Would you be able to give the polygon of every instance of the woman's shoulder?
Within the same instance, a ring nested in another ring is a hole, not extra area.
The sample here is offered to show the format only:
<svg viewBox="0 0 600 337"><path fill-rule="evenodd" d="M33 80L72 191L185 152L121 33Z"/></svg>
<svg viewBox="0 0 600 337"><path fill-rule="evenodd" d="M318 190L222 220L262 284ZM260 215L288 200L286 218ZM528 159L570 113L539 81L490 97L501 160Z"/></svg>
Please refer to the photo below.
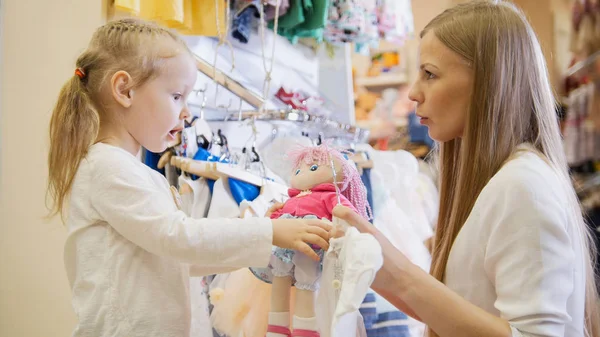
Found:
<svg viewBox="0 0 600 337"><path fill-rule="evenodd" d="M558 172L543 155L533 151L528 150L519 151L502 166L500 170L495 174L484 189L491 190L496 194L521 198L529 196L539 199L552 196L563 196L566 188L565 183Z"/></svg>

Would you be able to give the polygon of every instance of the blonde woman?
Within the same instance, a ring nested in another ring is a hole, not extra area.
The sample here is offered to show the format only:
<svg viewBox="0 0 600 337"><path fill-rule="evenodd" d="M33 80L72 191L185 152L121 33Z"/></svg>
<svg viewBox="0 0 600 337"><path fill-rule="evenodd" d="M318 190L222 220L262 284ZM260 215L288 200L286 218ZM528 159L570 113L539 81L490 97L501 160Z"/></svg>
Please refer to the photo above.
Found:
<svg viewBox="0 0 600 337"><path fill-rule="evenodd" d="M420 74L409 95L417 104L421 123L428 126L430 136L439 142L439 158L441 203L430 275L412 264L372 226L342 207L335 208L336 215L364 231L373 233L383 246L385 262L373 285L374 289L400 309L428 325L430 336L450 337L541 336L598 336L597 294L591 261L591 245L581 211L569 177L554 107L554 101L540 44L523 14L510 4L496 1L478 1L457 6L444 12L427 25L421 34L420 57Z"/></svg>

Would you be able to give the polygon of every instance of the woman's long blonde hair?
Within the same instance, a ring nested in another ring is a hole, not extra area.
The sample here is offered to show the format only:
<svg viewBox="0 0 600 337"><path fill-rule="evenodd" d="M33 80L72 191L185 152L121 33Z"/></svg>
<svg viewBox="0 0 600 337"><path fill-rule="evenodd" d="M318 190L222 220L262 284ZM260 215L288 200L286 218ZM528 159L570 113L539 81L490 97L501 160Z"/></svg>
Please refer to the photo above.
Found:
<svg viewBox="0 0 600 337"><path fill-rule="evenodd" d="M175 34L155 24L135 19L123 19L108 23L97 30L93 36L88 47L78 58L75 65L76 72L62 87L50 121L50 147L48 159L49 173L47 196L50 200L50 215L63 214L65 201L70 192L77 171L90 146L96 142L101 125L108 122L111 116L105 111L108 94L106 87L111 76L119 70L127 71L134 81L132 88L143 84L156 75L164 59L173 56L161 49L157 39L166 38L174 40L187 50L185 43Z"/></svg>
<svg viewBox="0 0 600 337"><path fill-rule="evenodd" d="M474 72L474 85L463 137L440 144L438 150L439 159L441 200L432 261L431 274L440 281L444 280L447 261L454 241L470 213L482 189L516 151L520 144L529 143L557 170L566 184L570 184L570 178L562 144L552 91L542 50L533 30L522 13L513 4L496 1L476 1L456 6L447 10L432 20L421 33L421 37L430 32L448 47L469 62ZM571 218L576 220L577 229L591 254L586 254L586 336L596 336L600 333L598 316L597 295L593 269L594 247L573 188L568 195ZM437 336L431 329L429 336Z"/></svg>

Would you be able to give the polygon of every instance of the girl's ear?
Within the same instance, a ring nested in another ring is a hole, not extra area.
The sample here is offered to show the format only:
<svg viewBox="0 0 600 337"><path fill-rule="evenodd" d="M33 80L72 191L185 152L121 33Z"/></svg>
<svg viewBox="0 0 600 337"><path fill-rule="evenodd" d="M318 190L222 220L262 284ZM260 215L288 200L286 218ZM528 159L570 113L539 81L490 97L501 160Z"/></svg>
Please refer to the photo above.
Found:
<svg viewBox="0 0 600 337"><path fill-rule="evenodd" d="M131 88L133 84L133 79L128 72L122 70L115 73L111 78L110 85L111 83L111 93L116 102L125 108L129 108L132 104L133 90L132 92Z"/></svg>

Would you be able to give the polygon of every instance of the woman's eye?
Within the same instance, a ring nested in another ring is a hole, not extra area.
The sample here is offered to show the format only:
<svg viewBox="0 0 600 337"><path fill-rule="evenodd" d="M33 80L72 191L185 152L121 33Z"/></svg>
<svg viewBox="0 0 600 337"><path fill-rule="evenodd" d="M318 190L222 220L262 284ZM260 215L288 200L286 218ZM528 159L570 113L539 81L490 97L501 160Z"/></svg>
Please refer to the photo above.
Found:
<svg viewBox="0 0 600 337"><path fill-rule="evenodd" d="M298 169L297 171L296 169L295 175L298 175L300 173L300 169Z"/></svg>
<svg viewBox="0 0 600 337"><path fill-rule="evenodd" d="M318 169L318 165L312 165L310 168L310 170L314 172L315 171Z"/></svg>
<svg viewBox="0 0 600 337"><path fill-rule="evenodd" d="M182 97L182 95L180 94L174 94L173 97L174 100L177 101L181 99Z"/></svg>
<svg viewBox="0 0 600 337"><path fill-rule="evenodd" d="M428 80L435 78L435 75L432 73L426 70L424 70L425 78Z"/></svg>

